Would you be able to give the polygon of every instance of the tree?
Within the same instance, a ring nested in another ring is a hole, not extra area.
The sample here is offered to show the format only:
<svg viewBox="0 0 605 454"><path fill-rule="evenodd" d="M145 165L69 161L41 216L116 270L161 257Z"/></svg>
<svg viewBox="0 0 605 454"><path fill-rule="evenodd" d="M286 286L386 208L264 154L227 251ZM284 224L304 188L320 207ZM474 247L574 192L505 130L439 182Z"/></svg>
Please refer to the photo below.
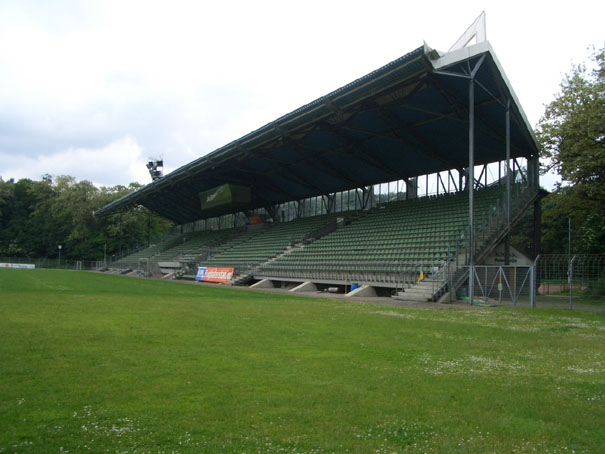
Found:
<svg viewBox="0 0 605 454"><path fill-rule="evenodd" d="M537 135L542 147L542 157L547 159L546 171L553 169L557 171L564 182L556 190L557 195L551 199L554 218L571 218L575 234L574 248L579 252L596 252L605 250L605 47L590 56L595 68L589 69L584 64L572 66L572 70L561 83L561 91L547 107L537 127Z"/></svg>
<svg viewBox="0 0 605 454"><path fill-rule="evenodd" d="M0 176L0 230L4 229L3 214L3 210L5 211L9 204L13 196L13 191L14 181L10 180L6 183Z"/></svg>
<svg viewBox="0 0 605 454"><path fill-rule="evenodd" d="M145 247L150 239L159 236L172 226L172 222L154 215L148 210L142 207L137 207L124 213L103 218L95 218L92 213L103 206L141 187L136 183L131 183L128 187L120 186L98 188L88 181L79 181L69 176L59 176L53 179L47 174L40 181L22 179L15 183L13 179L6 181L0 180L0 256L56 257L58 244L62 245L63 257L70 259L87 260L99 260L103 258L106 245L109 255L138 246Z"/></svg>
<svg viewBox="0 0 605 454"><path fill-rule="evenodd" d="M44 238L47 232L44 225L37 223L32 214L40 203L52 196L52 188L48 182L38 182L27 179L20 180L15 183L12 179L1 184L2 201L0 201L2 216L0 220L0 255L23 255L42 254L40 247L44 242Z"/></svg>

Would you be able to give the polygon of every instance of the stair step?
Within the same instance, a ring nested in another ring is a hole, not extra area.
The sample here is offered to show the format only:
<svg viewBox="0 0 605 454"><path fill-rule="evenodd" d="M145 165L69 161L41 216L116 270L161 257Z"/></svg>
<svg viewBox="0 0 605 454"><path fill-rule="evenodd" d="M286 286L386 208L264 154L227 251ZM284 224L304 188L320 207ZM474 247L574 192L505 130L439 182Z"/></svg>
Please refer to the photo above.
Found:
<svg viewBox="0 0 605 454"><path fill-rule="evenodd" d="M392 296L391 298L399 301L414 302L427 302L431 301L431 297L429 296L423 295L425 296L419 295L407 295L403 296L397 295L396 296Z"/></svg>
<svg viewBox="0 0 605 454"><path fill-rule="evenodd" d="M400 291L399 290L398 295L402 296L405 295L417 294L426 295L432 295L432 290L427 290L412 288L404 291Z"/></svg>
<svg viewBox="0 0 605 454"><path fill-rule="evenodd" d="M407 294L409 295L404 295L398 296L396 297L406 300L419 300L423 301L432 300L432 295L420 294Z"/></svg>

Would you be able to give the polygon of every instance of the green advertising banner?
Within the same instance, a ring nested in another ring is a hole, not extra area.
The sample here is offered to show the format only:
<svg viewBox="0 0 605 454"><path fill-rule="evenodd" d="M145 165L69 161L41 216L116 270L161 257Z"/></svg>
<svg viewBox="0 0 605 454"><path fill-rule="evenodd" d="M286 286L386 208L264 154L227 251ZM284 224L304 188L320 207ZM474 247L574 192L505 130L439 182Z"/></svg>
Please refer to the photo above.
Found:
<svg viewBox="0 0 605 454"><path fill-rule="evenodd" d="M251 200L251 193L250 188L231 184L226 184L204 191L200 193L200 198L202 210L211 210L215 208L243 207L249 204Z"/></svg>

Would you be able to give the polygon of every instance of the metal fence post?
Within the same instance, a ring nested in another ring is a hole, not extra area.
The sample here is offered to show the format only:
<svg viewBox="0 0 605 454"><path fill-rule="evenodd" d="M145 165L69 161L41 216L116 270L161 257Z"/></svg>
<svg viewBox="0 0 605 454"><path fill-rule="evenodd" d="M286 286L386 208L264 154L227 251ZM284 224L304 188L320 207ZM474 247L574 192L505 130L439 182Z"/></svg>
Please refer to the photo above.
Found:
<svg viewBox="0 0 605 454"><path fill-rule="evenodd" d="M535 308L536 289L535 286L535 265L531 265L533 266L530 266L530 306L531 308Z"/></svg>
<svg viewBox="0 0 605 454"><path fill-rule="evenodd" d="M578 255L574 255L570 262L569 267L569 275L570 295L570 309L573 310L573 269L574 263Z"/></svg>
<svg viewBox="0 0 605 454"><path fill-rule="evenodd" d="M538 263L542 255L538 254L535 259L533 264L531 268L531 280L530 299L531 307L534 308L536 307L537 277Z"/></svg>

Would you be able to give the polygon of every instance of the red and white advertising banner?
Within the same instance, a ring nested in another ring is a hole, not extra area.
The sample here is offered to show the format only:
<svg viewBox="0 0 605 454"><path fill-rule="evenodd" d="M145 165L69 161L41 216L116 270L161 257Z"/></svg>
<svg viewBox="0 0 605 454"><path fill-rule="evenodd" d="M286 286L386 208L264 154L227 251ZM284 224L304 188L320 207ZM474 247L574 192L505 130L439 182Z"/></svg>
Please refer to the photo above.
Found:
<svg viewBox="0 0 605 454"><path fill-rule="evenodd" d="M198 267L198 271L196 277L196 281L211 282L215 282L222 283L229 282L233 278L234 268L203 267Z"/></svg>

